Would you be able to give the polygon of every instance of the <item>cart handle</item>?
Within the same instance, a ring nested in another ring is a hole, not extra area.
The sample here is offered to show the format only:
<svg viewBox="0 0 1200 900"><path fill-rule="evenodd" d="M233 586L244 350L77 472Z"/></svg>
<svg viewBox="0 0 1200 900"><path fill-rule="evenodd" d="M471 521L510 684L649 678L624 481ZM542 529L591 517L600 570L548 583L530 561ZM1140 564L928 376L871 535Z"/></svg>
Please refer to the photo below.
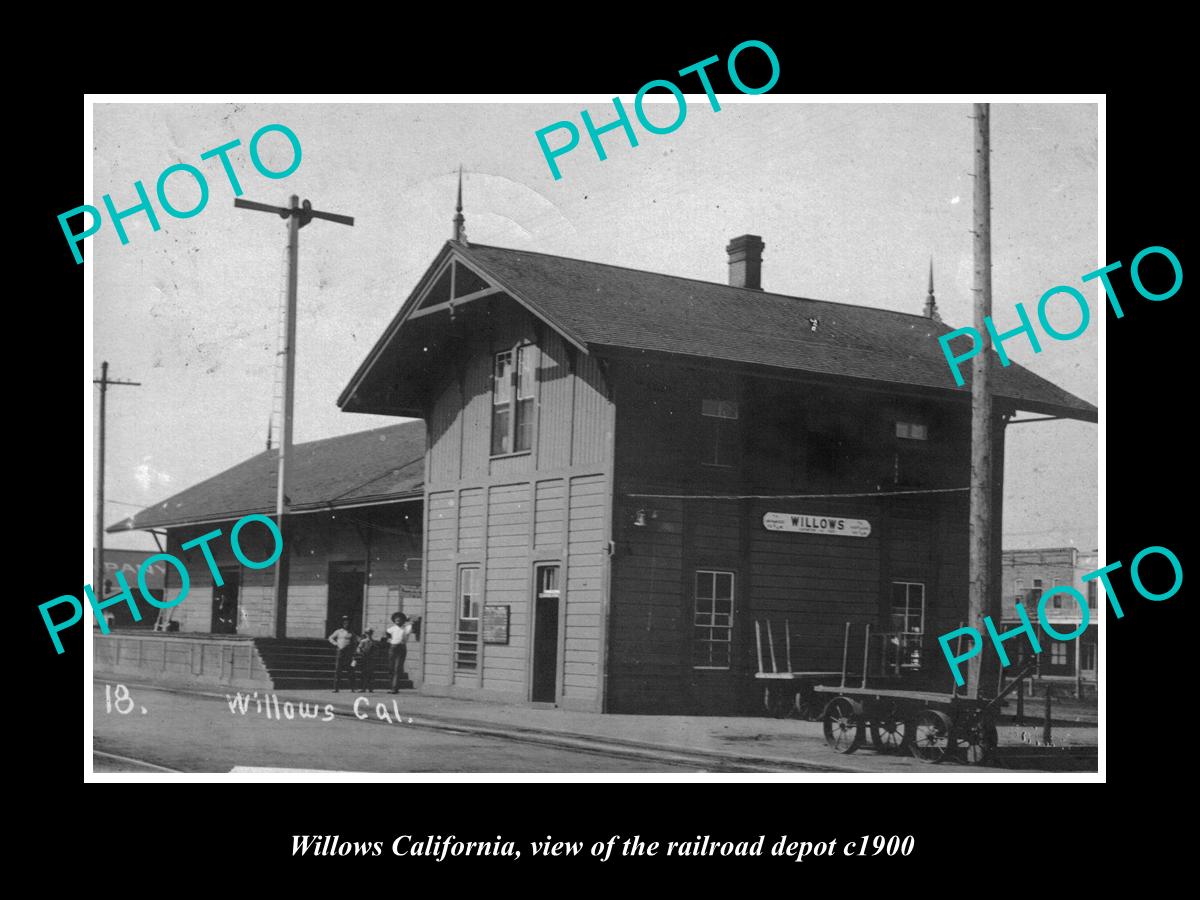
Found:
<svg viewBox="0 0 1200 900"><path fill-rule="evenodd" d="M1038 660L1036 656L1031 656L1017 671L1012 681L993 698L982 707L981 711L986 711L998 706L1001 701L1018 687L1024 679L1030 675L1037 666Z"/></svg>

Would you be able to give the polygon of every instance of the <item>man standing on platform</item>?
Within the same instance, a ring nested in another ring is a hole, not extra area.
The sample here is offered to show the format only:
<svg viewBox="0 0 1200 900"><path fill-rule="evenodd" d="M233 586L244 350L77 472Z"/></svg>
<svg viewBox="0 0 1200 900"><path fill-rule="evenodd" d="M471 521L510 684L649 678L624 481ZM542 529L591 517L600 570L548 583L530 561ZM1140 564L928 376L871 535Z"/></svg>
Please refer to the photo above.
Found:
<svg viewBox="0 0 1200 900"><path fill-rule="evenodd" d="M392 675L391 688L390 693L397 694L400 680L405 677L404 668L407 652L406 642L412 631L412 626L404 613L398 612L392 615L392 624L387 629L389 645L389 663Z"/></svg>
<svg viewBox="0 0 1200 900"><path fill-rule="evenodd" d="M337 629L329 636L328 641L337 648L335 663L335 674L333 691L338 692L343 671L348 670L353 656L355 636L349 628L350 620L349 616L342 616L341 627Z"/></svg>

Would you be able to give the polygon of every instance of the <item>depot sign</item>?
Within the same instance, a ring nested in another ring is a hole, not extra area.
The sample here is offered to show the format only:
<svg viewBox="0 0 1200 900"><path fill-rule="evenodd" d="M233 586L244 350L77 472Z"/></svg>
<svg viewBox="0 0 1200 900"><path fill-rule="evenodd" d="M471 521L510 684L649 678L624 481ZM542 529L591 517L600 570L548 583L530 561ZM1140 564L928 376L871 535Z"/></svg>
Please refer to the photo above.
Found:
<svg viewBox="0 0 1200 900"><path fill-rule="evenodd" d="M827 535L857 537L868 537L871 532L870 522L866 520L850 519L802 514L768 512L763 515L763 524L766 530Z"/></svg>

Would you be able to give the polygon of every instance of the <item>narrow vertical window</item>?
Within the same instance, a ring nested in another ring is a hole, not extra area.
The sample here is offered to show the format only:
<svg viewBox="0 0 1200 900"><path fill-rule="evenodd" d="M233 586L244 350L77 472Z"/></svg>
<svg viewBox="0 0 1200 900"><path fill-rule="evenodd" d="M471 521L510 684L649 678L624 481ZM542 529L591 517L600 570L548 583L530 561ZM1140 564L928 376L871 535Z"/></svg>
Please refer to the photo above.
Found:
<svg viewBox="0 0 1200 900"><path fill-rule="evenodd" d="M535 374L536 359L533 345L523 345L516 350L516 409L513 448L514 452L528 451L532 448Z"/></svg>
<svg viewBox="0 0 1200 900"><path fill-rule="evenodd" d="M478 667L479 644L480 592L479 575L480 571L478 567L463 567L459 571L457 624L455 650L455 669L462 671L473 671Z"/></svg>
<svg viewBox="0 0 1200 900"><path fill-rule="evenodd" d="M692 666L697 669L730 669L731 663L734 592L734 573L725 571L698 570L695 575L694 661Z"/></svg>
<svg viewBox="0 0 1200 900"><path fill-rule="evenodd" d="M893 480L895 484L907 486L921 486L929 474L926 448L928 440L928 427L925 423L906 421L896 421L895 426L896 442L893 467Z"/></svg>
<svg viewBox="0 0 1200 900"><path fill-rule="evenodd" d="M729 467L737 465L740 434L738 430L739 404L735 401L711 399L702 400L703 437L701 447L701 462L706 465Z"/></svg>
<svg viewBox="0 0 1200 900"><path fill-rule="evenodd" d="M510 452L510 430L512 399L512 382L513 354L511 350L496 354L494 359L492 415L492 434L491 455L498 455Z"/></svg>

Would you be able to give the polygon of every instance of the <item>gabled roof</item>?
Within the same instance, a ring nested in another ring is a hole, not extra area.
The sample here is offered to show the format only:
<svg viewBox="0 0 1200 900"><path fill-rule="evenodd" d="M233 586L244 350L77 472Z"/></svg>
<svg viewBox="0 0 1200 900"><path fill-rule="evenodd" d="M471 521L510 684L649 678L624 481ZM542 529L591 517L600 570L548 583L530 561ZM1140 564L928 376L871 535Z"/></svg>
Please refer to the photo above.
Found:
<svg viewBox="0 0 1200 900"><path fill-rule="evenodd" d="M337 402L348 411L387 412L386 406L362 401L355 393L371 379L384 377L370 371L381 358L400 362L405 370L424 363L411 352L427 346L432 322L422 319L420 335L400 353L390 346L420 302L423 291L449 255L461 261L588 353L606 348L680 355L834 377L969 395L969 366L963 366L967 384L958 389L937 339L954 329L923 316L864 306L795 297L534 252L449 241ZM1016 364L1005 367L994 366L993 393L1019 409L1096 422L1097 408ZM389 411L417 409L407 398Z"/></svg>
<svg viewBox="0 0 1200 900"><path fill-rule="evenodd" d="M289 512L306 512L418 499L423 496L425 433L424 422L416 421L295 445L289 460L288 488ZM111 532L226 521L252 513L275 514L278 450L265 451L106 529Z"/></svg>

